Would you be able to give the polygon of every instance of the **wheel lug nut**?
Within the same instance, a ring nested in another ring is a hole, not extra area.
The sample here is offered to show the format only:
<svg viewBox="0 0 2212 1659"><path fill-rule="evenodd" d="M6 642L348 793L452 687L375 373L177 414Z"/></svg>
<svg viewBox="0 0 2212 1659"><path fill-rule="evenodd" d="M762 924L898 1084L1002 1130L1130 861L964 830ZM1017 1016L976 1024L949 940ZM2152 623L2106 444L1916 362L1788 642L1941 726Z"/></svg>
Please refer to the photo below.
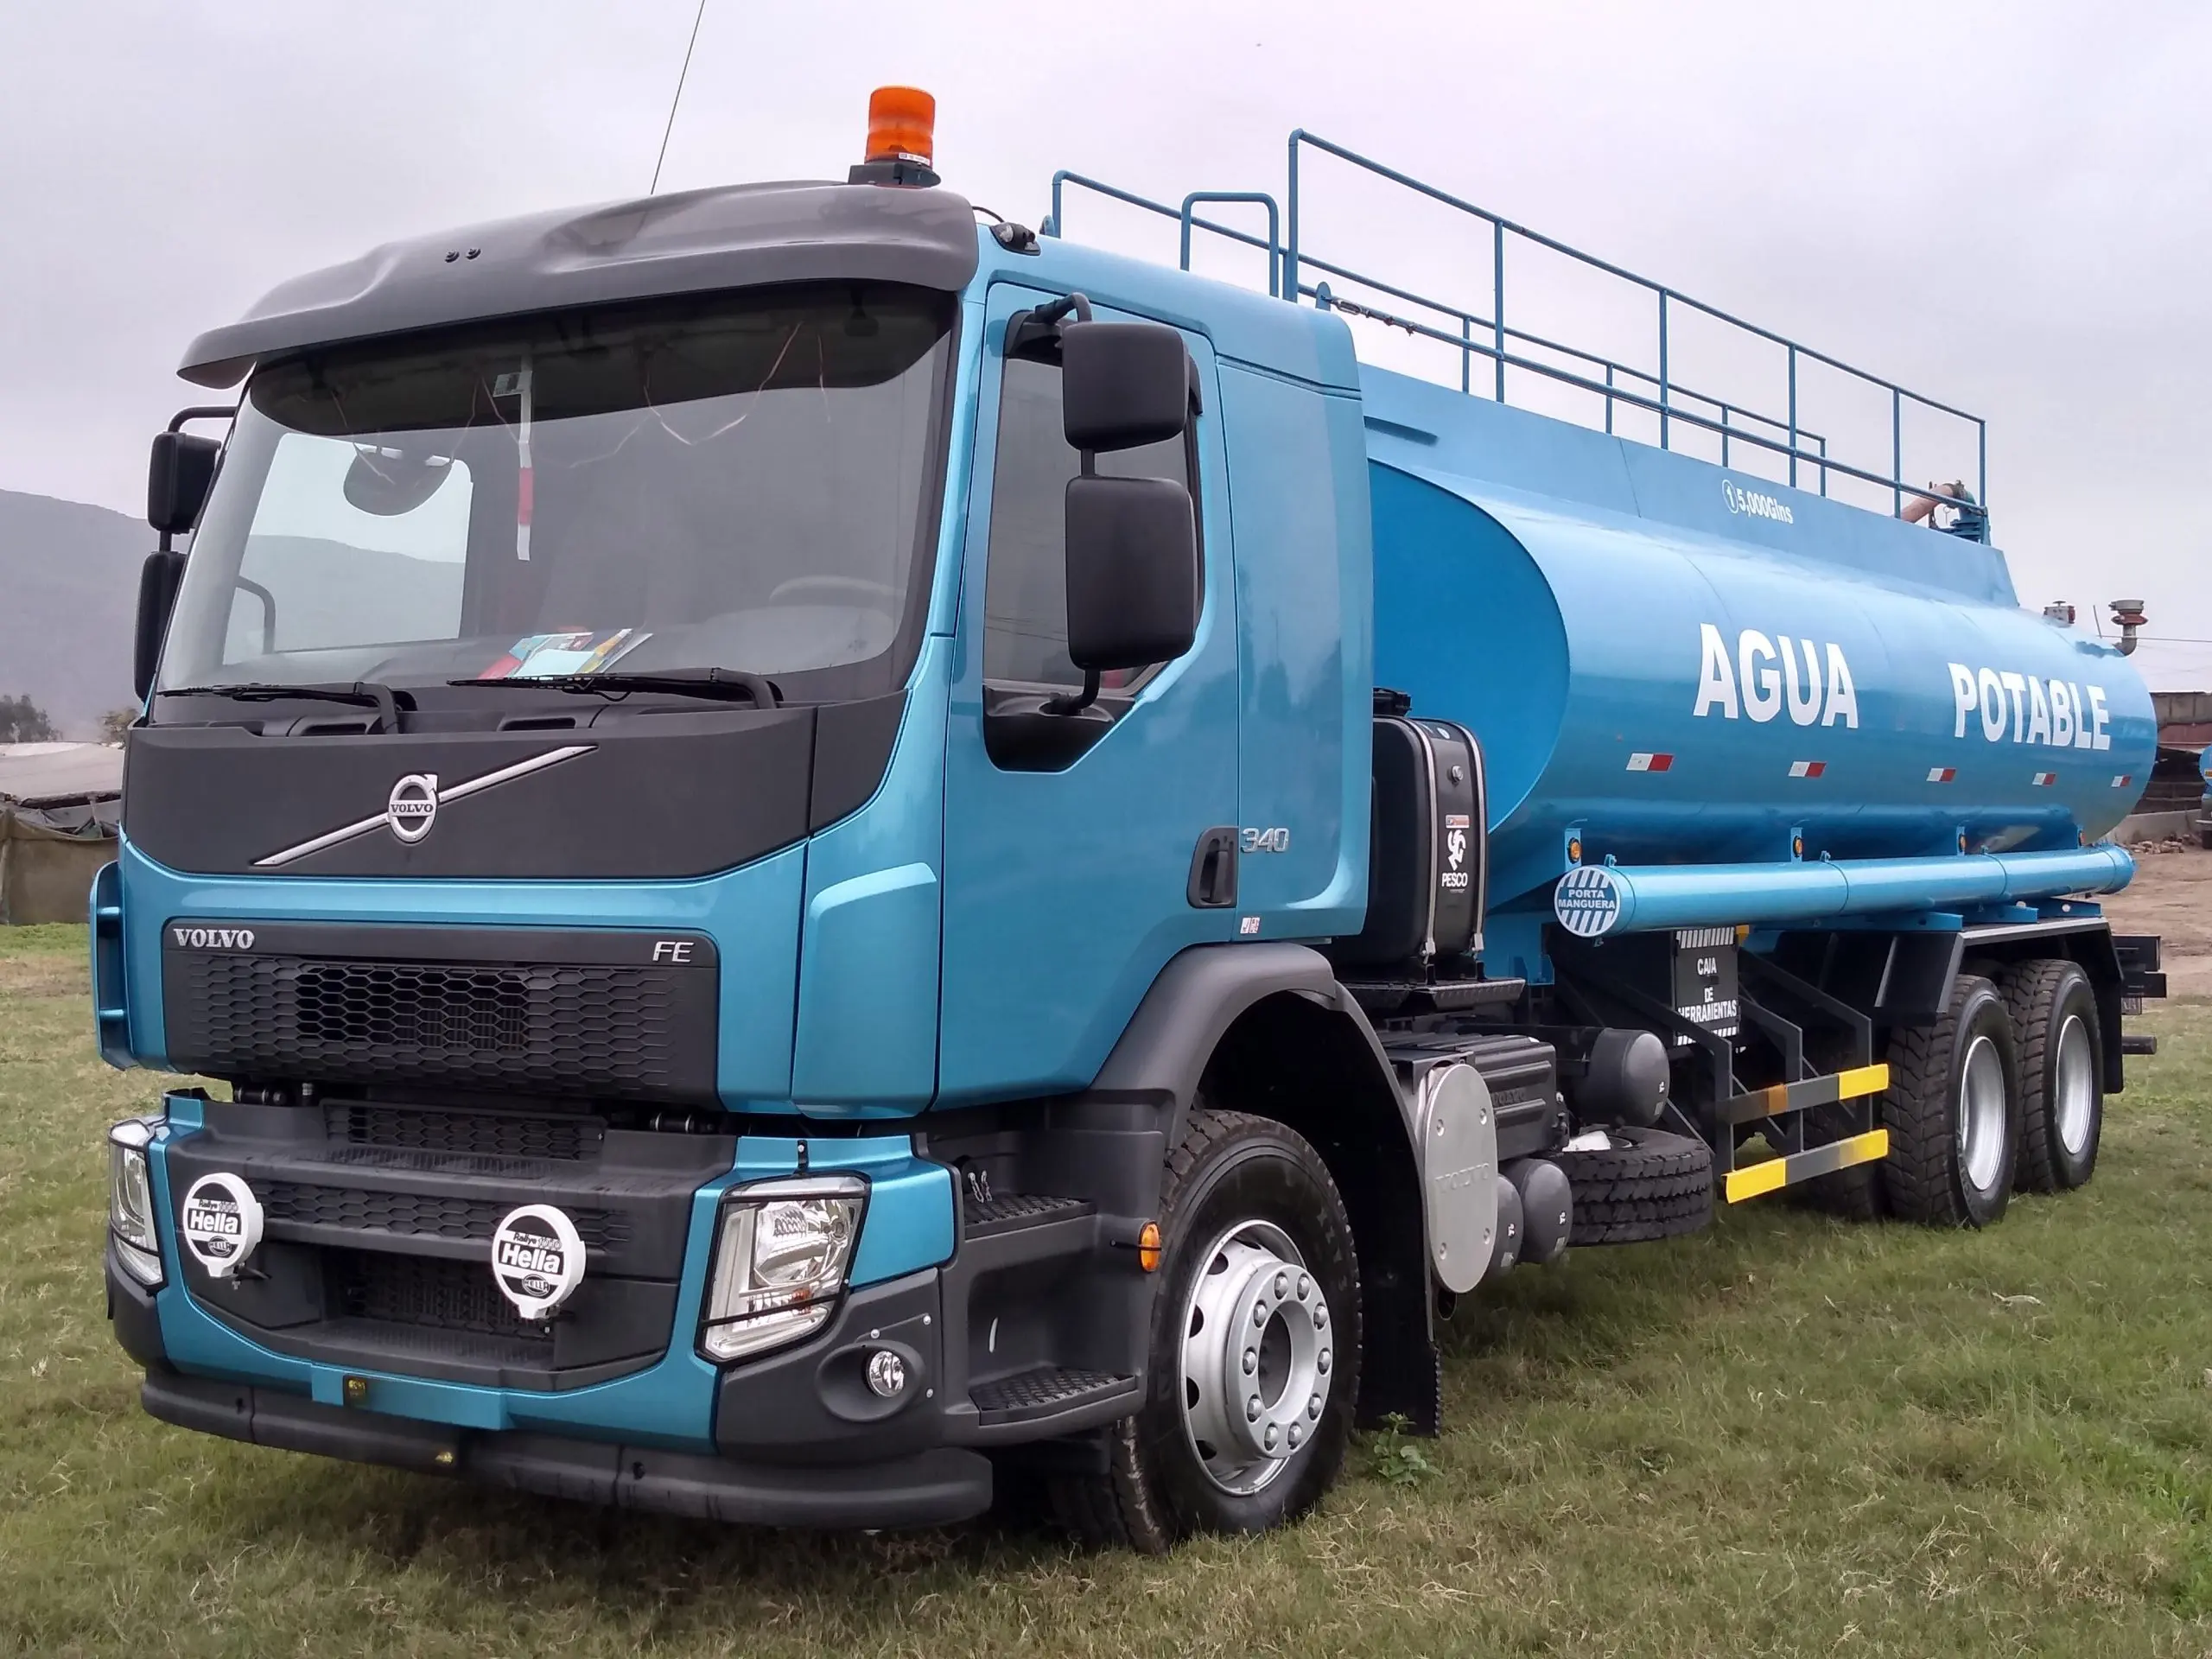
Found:
<svg viewBox="0 0 2212 1659"><path fill-rule="evenodd" d="M1254 1394L1249 1397L1247 1404L1247 1413L1248 1421L1256 1422L1262 1412L1262 1403L1259 1395Z"/></svg>
<svg viewBox="0 0 2212 1659"><path fill-rule="evenodd" d="M1330 1370L1332 1361L1331 1351L1324 1347L1316 1355L1316 1370L1322 1375L1325 1376Z"/></svg>
<svg viewBox="0 0 2212 1659"><path fill-rule="evenodd" d="M1269 1452L1274 1451L1278 1440L1278 1429L1271 1424L1265 1431L1263 1438L1263 1448Z"/></svg>
<svg viewBox="0 0 2212 1659"><path fill-rule="evenodd" d="M1300 1444L1303 1434L1302 1425L1293 1424L1288 1429L1287 1435L1290 1446L1294 1449Z"/></svg>
<svg viewBox="0 0 2212 1659"><path fill-rule="evenodd" d="M1255 1350L1249 1349L1243 1351L1242 1361L1242 1368L1243 1374L1249 1376L1254 1375L1256 1370L1257 1357Z"/></svg>
<svg viewBox="0 0 2212 1659"><path fill-rule="evenodd" d="M1316 1394L1309 1398L1307 1411L1308 1417L1317 1421L1322 1408L1322 1402L1319 1395Z"/></svg>
<svg viewBox="0 0 2212 1659"><path fill-rule="evenodd" d="M1312 1282L1310 1277L1300 1274L1297 1283L1296 1294L1298 1299L1302 1301L1309 1297L1312 1288Z"/></svg>
<svg viewBox="0 0 2212 1659"><path fill-rule="evenodd" d="M1267 1309L1263 1304L1255 1303L1252 1311L1252 1322L1256 1326L1265 1325L1268 1315Z"/></svg>
<svg viewBox="0 0 2212 1659"><path fill-rule="evenodd" d="M1289 1280L1287 1273L1278 1272L1274 1281L1274 1294L1278 1300L1288 1295Z"/></svg>
<svg viewBox="0 0 2212 1659"><path fill-rule="evenodd" d="M1327 1309L1325 1304L1315 1306L1311 1316L1313 1323L1317 1328L1325 1327L1328 1318Z"/></svg>

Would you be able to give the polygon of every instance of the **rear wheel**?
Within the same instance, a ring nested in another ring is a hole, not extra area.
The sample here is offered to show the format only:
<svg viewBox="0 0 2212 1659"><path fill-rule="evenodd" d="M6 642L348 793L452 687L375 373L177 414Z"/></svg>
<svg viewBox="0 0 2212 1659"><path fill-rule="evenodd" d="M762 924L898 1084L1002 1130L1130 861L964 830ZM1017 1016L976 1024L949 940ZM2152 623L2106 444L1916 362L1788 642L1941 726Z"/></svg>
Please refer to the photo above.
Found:
<svg viewBox="0 0 2212 1659"><path fill-rule="evenodd" d="M2017 1184L2024 1191L2069 1191L2084 1185L2094 1173L2101 1137L2103 1102L2101 1038L2094 993L2082 968L2068 959L2044 959L2019 964L2007 974L2002 987L2018 1039L2021 1104L2021 1139Z"/></svg>
<svg viewBox="0 0 2212 1659"><path fill-rule="evenodd" d="M1881 1106L1891 1147L1883 1166L1883 1185L1891 1211L1903 1218L1941 1226L1985 1226L2002 1217L2010 1198L2020 1137L2020 1094L2014 1032L2004 1000L1986 977L1961 975L1944 1014L1931 1027L1900 1029L1890 1044L1891 1084Z"/></svg>
<svg viewBox="0 0 2212 1659"><path fill-rule="evenodd" d="M1169 1161L1160 1203L1165 1248L1153 1310L1147 1401L1136 1415L1109 1428L1106 1470L1054 1477L1053 1507L1065 1525L1087 1541L1160 1553L1191 1532L1259 1532L1303 1515L1332 1484L1345 1456L1357 1393L1361 1332L1358 1275L1350 1219L1320 1156L1297 1134L1270 1120L1200 1107Z"/></svg>

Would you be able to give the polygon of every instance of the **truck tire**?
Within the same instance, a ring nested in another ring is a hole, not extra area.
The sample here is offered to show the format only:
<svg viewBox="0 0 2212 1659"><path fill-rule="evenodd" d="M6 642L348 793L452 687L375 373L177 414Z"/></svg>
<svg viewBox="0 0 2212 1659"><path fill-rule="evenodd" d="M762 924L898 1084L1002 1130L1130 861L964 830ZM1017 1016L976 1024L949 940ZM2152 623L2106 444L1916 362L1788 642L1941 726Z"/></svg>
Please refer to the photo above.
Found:
<svg viewBox="0 0 2212 1659"><path fill-rule="evenodd" d="M1946 1011L1932 1027L1899 1028L1890 1042L1891 1084L1882 1101L1882 1117L1891 1138L1888 1155L1882 1164L1884 1190L1891 1211L1900 1218L1937 1226L1986 1226L2002 1217L2011 1194L2020 1131L2020 1095L2013 1028L2004 1000L1988 978L1961 974Z"/></svg>
<svg viewBox="0 0 2212 1659"><path fill-rule="evenodd" d="M2094 992L2084 971L2070 959L2040 959L2015 965L2000 982L2017 1039L2021 1107L2020 1148L2015 1182L2021 1191L2066 1192L2083 1185L2094 1173L2101 1137L2103 1103L2101 1035Z"/></svg>
<svg viewBox="0 0 2212 1659"><path fill-rule="evenodd" d="M1567 1174L1573 1192L1572 1245L1619 1244L1661 1239L1700 1231L1711 1224L1713 1207L1712 1151L1702 1141L1655 1129L1624 1127L1610 1128L1611 1147L1556 1154L1552 1160Z"/></svg>
<svg viewBox="0 0 2212 1659"><path fill-rule="evenodd" d="M1159 1554L1191 1533L1260 1533L1303 1516L1339 1474L1354 1423L1361 1351L1360 1285L1351 1226L1343 1200L1321 1157L1295 1132L1268 1119L1208 1108L1201 1098L1167 1164L1160 1206L1164 1249L1152 1314L1147 1399L1136 1414L1109 1427L1105 1470L1052 1476L1051 1502L1060 1522L1086 1543Z"/></svg>

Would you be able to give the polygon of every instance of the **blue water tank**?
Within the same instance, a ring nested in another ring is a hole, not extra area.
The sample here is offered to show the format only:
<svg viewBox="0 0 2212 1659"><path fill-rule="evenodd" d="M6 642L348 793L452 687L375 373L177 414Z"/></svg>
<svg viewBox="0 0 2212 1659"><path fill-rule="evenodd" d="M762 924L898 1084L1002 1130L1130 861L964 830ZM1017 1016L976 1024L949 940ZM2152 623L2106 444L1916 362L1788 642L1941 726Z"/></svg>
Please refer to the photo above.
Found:
<svg viewBox="0 0 2212 1659"><path fill-rule="evenodd" d="M1376 565L1376 681L1412 694L1414 709L1469 724L1485 745L1492 834L1491 907L1541 893L1580 855L1635 865L1923 856L2062 848L2097 837L2130 810L2148 779L2157 735L2148 690L2117 651L2019 608L2001 555L1992 549L1764 479L1376 370L1364 370Z"/></svg>

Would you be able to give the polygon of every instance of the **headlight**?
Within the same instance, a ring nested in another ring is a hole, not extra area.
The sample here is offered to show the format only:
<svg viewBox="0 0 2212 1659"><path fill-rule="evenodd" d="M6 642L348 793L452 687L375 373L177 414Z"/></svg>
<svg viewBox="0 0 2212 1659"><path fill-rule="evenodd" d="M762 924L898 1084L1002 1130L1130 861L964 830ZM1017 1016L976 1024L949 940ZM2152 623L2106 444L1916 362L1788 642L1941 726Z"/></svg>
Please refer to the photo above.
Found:
<svg viewBox="0 0 2212 1659"><path fill-rule="evenodd" d="M855 1175L792 1178L749 1185L729 1197L720 1217L709 1304L698 1345L706 1358L730 1361L799 1339L823 1325L843 1287L866 1198L867 1184Z"/></svg>
<svg viewBox="0 0 2212 1659"><path fill-rule="evenodd" d="M149 1287L159 1287L164 1281L154 1220L154 1208L145 1149L152 1136L152 1125L146 1120L134 1118L116 1124L110 1129L110 1194L109 1223L119 1261L133 1277Z"/></svg>

